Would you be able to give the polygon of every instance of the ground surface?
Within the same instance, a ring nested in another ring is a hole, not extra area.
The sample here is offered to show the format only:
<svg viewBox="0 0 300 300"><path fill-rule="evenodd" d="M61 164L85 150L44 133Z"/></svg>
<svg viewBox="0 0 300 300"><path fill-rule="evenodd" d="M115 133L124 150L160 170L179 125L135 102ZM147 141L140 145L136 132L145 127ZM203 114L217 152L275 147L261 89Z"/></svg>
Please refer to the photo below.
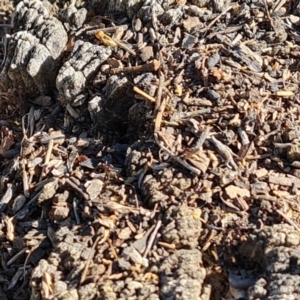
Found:
<svg viewBox="0 0 300 300"><path fill-rule="evenodd" d="M80 1L69 3L62 1L17 1L14 15L9 1L3 1L0 11L1 35L9 33L10 37L2 42L0 82L0 123L1 127L0 162L0 240L1 244L0 299L299 299L300 220L299 215L300 184L299 103L299 53L300 11L298 2L198 1L131 1ZM12 17L11 27L6 26Z"/></svg>

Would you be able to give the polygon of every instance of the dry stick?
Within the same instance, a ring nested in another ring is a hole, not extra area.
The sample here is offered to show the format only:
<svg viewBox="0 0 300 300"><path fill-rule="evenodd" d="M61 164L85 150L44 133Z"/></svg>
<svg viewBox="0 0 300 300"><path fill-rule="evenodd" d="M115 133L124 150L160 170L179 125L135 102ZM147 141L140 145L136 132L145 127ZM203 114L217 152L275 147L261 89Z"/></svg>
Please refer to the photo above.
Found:
<svg viewBox="0 0 300 300"><path fill-rule="evenodd" d="M112 39L118 46L128 52L134 56L136 56L136 52L131 49L124 44L120 41L116 39Z"/></svg>
<svg viewBox="0 0 300 300"><path fill-rule="evenodd" d="M49 179L45 179L35 184L34 189L35 187L34 192L38 192L42 189L44 185L50 182L52 182L53 178L47 178Z"/></svg>
<svg viewBox="0 0 300 300"><path fill-rule="evenodd" d="M158 144L158 146L170 155L170 157L189 170L194 173L198 175L200 175L201 171L198 169L192 166L180 158L175 155L168 149L159 142L158 137L158 133L157 131L154 135L156 143Z"/></svg>
<svg viewBox="0 0 300 300"><path fill-rule="evenodd" d="M107 228L104 233L104 235L101 241L100 240L101 236L98 236L95 241L93 245L91 250L90 251L89 256L84 269L81 276L80 283L81 285L86 279L86 278L89 266L93 256L93 253L95 249L98 244L100 245L104 243L107 239L109 236L109 231Z"/></svg>
<svg viewBox="0 0 300 300"><path fill-rule="evenodd" d="M84 192L75 184L68 178L65 179L65 183L66 183L72 187L72 188L83 196L85 200L89 200L90 199L88 194L87 194Z"/></svg>
<svg viewBox="0 0 300 300"><path fill-rule="evenodd" d="M292 226L298 231L300 231L300 229L296 223L286 216L286 214L285 214L281 211L278 209L275 211Z"/></svg>
<svg viewBox="0 0 300 300"><path fill-rule="evenodd" d="M133 88L133 91L140 95L146 99L152 102L155 102L156 101L155 98L149 95L137 87L135 85Z"/></svg>
<svg viewBox="0 0 300 300"><path fill-rule="evenodd" d="M27 246L26 248L24 248L21 250L8 261L6 265L9 266L17 260L22 254L28 250Z"/></svg>
<svg viewBox="0 0 300 300"><path fill-rule="evenodd" d="M146 258L150 250L151 249L158 231L162 224L162 221L160 220L159 219L152 233L148 243L147 246L147 247L143 255L143 258Z"/></svg>
<svg viewBox="0 0 300 300"><path fill-rule="evenodd" d="M174 244L172 244L164 242L159 241L158 244L159 245L167 249L175 250L176 249L176 245Z"/></svg>
<svg viewBox="0 0 300 300"><path fill-rule="evenodd" d="M47 168L48 163L49 163L53 148L54 142L53 138L52 140L51 138L48 142L48 146L47 151L45 157L44 164L42 166L42 171L40 176L40 180L38 181L41 181L44 176L47 175L48 171L48 166Z"/></svg>
<svg viewBox="0 0 300 300"><path fill-rule="evenodd" d="M94 35L98 33L99 32L103 32L112 33L119 29L120 28L124 30L128 29L128 25L123 25L111 27L103 28L100 27L100 25L99 25L92 27L88 28L84 28L84 30L80 30L82 31L78 34L77 32L75 35L76 36L80 35L82 32L86 31L86 34L89 35Z"/></svg>
<svg viewBox="0 0 300 300"><path fill-rule="evenodd" d="M160 70L159 79L159 83L157 92L157 96L155 108L155 109L156 114L159 109L161 104L161 102L162 94L164 86L165 79L163 74Z"/></svg>
<svg viewBox="0 0 300 300"><path fill-rule="evenodd" d="M40 192L37 194L27 203L26 204L22 209L18 211L16 215L15 214L14 219L17 219L23 216L21 215L24 214L24 212L27 214L26 210L29 210L30 205L32 205L38 198L42 192Z"/></svg>
<svg viewBox="0 0 300 300"><path fill-rule="evenodd" d="M76 224L80 224L80 219L79 215L77 211L77 201L75 197L73 199L73 209L75 217L76 223Z"/></svg>
<svg viewBox="0 0 300 300"><path fill-rule="evenodd" d="M233 8L233 5L230 6L223 11L223 12L218 15L219 16L215 18L205 29L206 31L210 29L220 18L230 10Z"/></svg>
<svg viewBox="0 0 300 300"><path fill-rule="evenodd" d="M29 185L28 176L26 170L23 170L22 172L23 188L23 192L25 197L28 198L30 195L29 189Z"/></svg>
<svg viewBox="0 0 300 300"><path fill-rule="evenodd" d="M161 101L162 97L162 94L164 86L165 79L163 74L164 73L160 72L159 80L159 84L157 94L155 109L154 113L155 115L155 123L154 130L155 132L159 130L161 130L160 129L162 118L163 113L165 109L166 103L166 98L163 99L163 101Z"/></svg>
<svg viewBox="0 0 300 300"><path fill-rule="evenodd" d="M286 2L286 0L282 0L278 2L277 3L273 9L273 13L279 10Z"/></svg>
<svg viewBox="0 0 300 300"><path fill-rule="evenodd" d="M153 62L141 65L131 67L117 68L113 68L110 70L110 74L114 74L125 73L132 73L145 72L149 72L156 71L158 70L160 66L160 62L159 61L154 59Z"/></svg>
<svg viewBox="0 0 300 300"><path fill-rule="evenodd" d="M155 132L159 131L161 126L162 118L166 105L168 97L164 97L161 103L161 104L158 109L155 119L155 124L154 128Z"/></svg>
<svg viewBox="0 0 300 300"><path fill-rule="evenodd" d="M54 143L53 139L50 139L48 144L48 148L45 156L44 166L45 166L49 163L51 154L52 152L53 147Z"/></svg>
<svg viewBox="0 0 300 300"><path fill-rule="evenodd" d="M265 10L267 15L267 19L269 20L271 26L274 28L274 24L273 20L270 15L269 12L268 7L266 1L267 0L262 0L264 5Z"/></svg>

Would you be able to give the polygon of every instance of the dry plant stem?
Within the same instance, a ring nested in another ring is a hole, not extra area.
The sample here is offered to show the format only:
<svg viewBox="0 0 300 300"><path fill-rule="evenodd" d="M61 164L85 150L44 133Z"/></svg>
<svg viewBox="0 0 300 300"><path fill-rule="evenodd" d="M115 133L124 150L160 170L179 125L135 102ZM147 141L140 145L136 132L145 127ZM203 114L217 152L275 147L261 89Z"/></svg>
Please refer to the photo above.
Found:
<svg viewBox="0 0 300 300"><path fill-rule="evenodd" d="M153 245L155 239L157 235L158 231L162 224L162 221L160 220L159 219L152 233L148 242L147 247L143 255L143 258L146 258L149 252Z"/></svg>
<svg viewBox="0 0 300 300"><path fill-rule="evenodd" d="M28 176L26 171L24 169L22 172L23 185L23 189L24 195L27 199L30 195L29 190L28 180Z"/></svg>
<svg viewBox="0 0 300 300"><path fill-rule="evenodd" d="M52 181L53 180L52 178L48 178L48 179L43 180L37 183L36 183L35 187L34 192L38 192L42 189L44 185Z"/></svg>
<svg viewBox="0 0 300 300"><path fill-rule="evenodd" d="M89 196L84 192L77 186L68 178L66 178L65 183L69 185L76 191L82 195L84 199L88 201L89 200Z"/></svg>
<svg viewBox="0 0 300 300"><path fill-rule="evenodd" d="M160 242L159 240L158 245L159 245L167 249L175 250L176 249L176 245L175 244L171 244L164 242Z"/></svg>
<svg viewBox="0 0 300 300"><path fill-rule="evenodd" d="M24 248L20 251L9 260L6 265L9 266L15 262L18 258L28 250L28 248Z"/></svg>
<svg viewBox="0 0 300 300"><path fill-rule="evenodd" d="M131 67L117 68L113 68L110 70L110 74L114 74L113 75L121 73L129 73L129 74L141 72L149 72L156 71L158 70L160 66L160 62L157 60L153 60L153 62L141 65Z"/></svg>
<svg viewBox="0 0 300 300"><path fill-rule="evenodd" d="M81 285L86 279L86 278L89 266L92 259L93 254L95 249L98 244L100 245L104 243L107 239L109 236L109 231L110 230L106 229L104 235L104 236L100 242L101 236L98 236L95 241L93 245L91 250L90 251L89 257L87 261L84 269L81 276L80 283Z"/></svg>
<svg viewBox="0 0 300 300"><path fill-rule="evenodd" d="M119 47L128 52L134 56L136 56L136 52L131 49L124 44L120 41L116 39L113 39L113 40Z"/></svg>
<svg viewBox="0 0 300 300"><path fill-rule="evenodd" d="M7 186L7 188L3 196L0 201L0 207L1 207L6 204L8 204L11 199L13 195L13 185L10 183L8 183Z"/></svg>
<svg viewBox="0 0 300 300"><path fill-rule="evenodd" d="M98 25L96 26L91 27L93 26L87 28L87 27L79 31L75 36L79 36L81 33L86 32L87 35L94 35L98 33L99 32L113 33L119 29L126 30L128 29L128 25L123 25L111 27L103 28L100 27L103 25Z"/></svg>
<svg viewBox="0 0 300 300"><path fill-rule="evenodd" d="M128 277L128 272L125 271L125 272L115 274L108 276L108 279L111 280L120 280L120 279Z"/></svg>
<svg viewBox="0 0 300 300"><path fill-rule="evenodd" d="M164 97L161 103L161 104L158 109L157 112L155 119L155 132L160 130L162 119L163 114L166 106L167 101L167 97Z"/></svg>
<svg viewBox="0 0 300 300"><path fill-rule="evenodd" d="M282 1L277 1L277 4L276 2L275 6L273 10L273 13L277 11L285 4L287 0L280 0Z"/></svg>
<svg viewBox="0 0 300 300"><path fill-rule="evenodd" d="M224 158L226 162L226 165L230 165L232 167L236 170L238 170L238 167L234 161L233 157L234 153L232 153L231 149L225 145L223 144L213 136L212 135L211 140L212 142L215 146L217 150Z"/></svg>
<svg viewBox="0 0 300 300"><path fill-rule="evenodd" d="M13 217L10 218L7 216L5 214L4 218L2 213L2 215L6 228L6 239L11 242L13 242L15 238L15 234L14 233L15 229L14 228Z"/></svg>
<svg viewBox="0 0 300 300"><path fill-rule="evenodd" d="M299 232L300 231L300 227L293 221L289 218L288 219L287 215L283 213L283 212L278 209L275 211L284 219Z"/></svg>
<svg viewBox="0 0 300 300"><path fill-rule="evenodd" d="M208 26L207 25L205 29L206 31L210 29L219 19L229 11L231 10L233 6L230 6L223 11L223 12L218 15L218 17L216 17Z"/></svg>
<svg viewBox="0 0 300 300"><path fill-rule="evenodd" d="M39 179L40 182L44 176L47 175L48 171L48 166L47 168L48 163L49 163L53 148L54 143L53 139L50 139L48 143L48 146L47 151L45 157L44 163L42 167L43 167L42 170L40 177L40 181Z"/></svg>
<svg viewBox="0 0 300 300"><path fill-rule="evenodd" d="M66 107L67 110L71 116L72 117L76 120L80 117L79 116L72 106L69 104L67 104Z"/></svg>
<svg viewBox="0 0 300 300"><path fill-rule="evenodd" d="M156 213L156 212L160 211L158 209L158 203L156 203L150 216L150 219L153 219Z"/></svg>
<svg viewBox="0 0 300 300"><path fill-rule="evenodd" d="M202 150L202 147L206 139L207 139L209 130L207 126L204 131L201 134L195 146L190 152L185 155L185 159L189 159L190 158L194 155L198 153L198 152Z"/></svg>
<svg viewBox="0 0 300 300"><path fill-rule="evenodd" d="M266 0L262 0L262 2L263 2L267 17L270 23L270 25L274 28L272 29L276 29L274 27L274 23L272 18L271 17L269 13L268 6L266 2Z"/></svg>
<svg viewBox="0 0 300 300"><path fill-rule="evenodd" d="M20 218L25 212L27 214L26 210L27 211L28 211L30 206L36 201L42 192L40 192L37 194L27 203L26 204L21 210L17 212L17 214L13 217L16 219Z"/></svg>
<svg viewBox="0 0 300 300"><path fill-rule="evenodd" d="M201 173L202 172L198 169L192 166L180 158L175 155L168 149L159 142L158 137L159 132L156 132L154 135L156 143L157 143L159 147L170 155L170 157L189 170L193 173L197 174L195 175L200 175Z"/></svg>
<svg viewBox="0 0 300 300"><path fill-rule="evenodd" d="M162 94L164 86L165 79L163 74L160 70L159 79L159 83L157 93L155 109L155 115L156 115L161 105Z"/></svg>
<svg viewBox="0 0 300 300"><path fill-rule="evenodd" d="M155 102L156 101L155 98L149 95L137 87L135 85L133 88L134 93L135 92L144 98L152 102Z"/></svg>
<svg viewBox="0 0 300 300"><path fill-rule="evenodd" d="M52 152L53 147L54 143L53 139L50 139L48 145L48 147L45 157L44 165L42 166L45 166L49 163L51 154Z"/></svg>
<svg viewBox="0 0 300 300"><path fill-rule="evenodd" d="M76 222L76 224L80 224L80 219L79 215L77 211L77 202L76 198L73 198L73 209Z"/></svg>
<svg viewBox="0 0 300 300"><path fill-rule="evenodd" d="M111 239L109 239L108 242L110 246L113 253L115 259L118 260L119 260L118 254L117 253L112 243Z"/></svg>

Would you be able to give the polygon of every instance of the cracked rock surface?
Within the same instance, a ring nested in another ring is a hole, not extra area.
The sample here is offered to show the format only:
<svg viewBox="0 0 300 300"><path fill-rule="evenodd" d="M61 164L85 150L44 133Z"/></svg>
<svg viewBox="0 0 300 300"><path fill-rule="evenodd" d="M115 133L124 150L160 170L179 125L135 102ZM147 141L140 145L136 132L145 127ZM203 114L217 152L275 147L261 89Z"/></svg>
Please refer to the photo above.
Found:
<svg viewBox="0 0 300 300"><path fill-rule="evenodd" d="M253 286L249 287L248 294L249 299L291 299L295 300L299 298L300 288L300 233L290 226L285 224L280 224L270 227L265 227L259 230L255 230L248 241L243 244L240 248L241 254L251 259L260 263L263 273L259 275L256 282Z"/></svg>
<svg viewBox="0 0 300 300"><path fill-rule="evenodd" d="M42 94L51 94L55 88L55 78L61 66L62 57L61 57L68 39L67 33L62 24L56 17L52 15L42 2L38 1L22 1L17 5L13 14L11 23L12 27L12 34L5 38L4 60L2 64L2 69L0 75L0 84L2 89L17 89L22 96L23 93L27 97L32 98Z"/></svg>

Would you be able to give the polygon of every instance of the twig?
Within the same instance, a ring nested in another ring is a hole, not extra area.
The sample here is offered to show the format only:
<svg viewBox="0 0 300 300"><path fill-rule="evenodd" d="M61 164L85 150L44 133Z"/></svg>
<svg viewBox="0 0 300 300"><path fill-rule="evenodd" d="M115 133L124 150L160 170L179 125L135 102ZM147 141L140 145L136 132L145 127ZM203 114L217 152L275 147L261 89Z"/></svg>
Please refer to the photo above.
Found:
<svg viewBox="0 0 300 300"><path fill-rule="evenodd" d="M180 158L178 157L174 154L168 149L161 144L158 139L158 136L159 132L156 132L154 135L156 143L158 144L158 146L170 155L170 157L189 170L194 173L198 175L202 174L200 173L202 172L198 169L192 166Z"/></svg>
<svg viewBox="0 0 300 300"><path fill-rule="evenodd" d="M80 284L82 284L86 279L87 274L90 263L93 257L94 251L97 245L101 245L102 244L106 241L109 236L109 231L107 228L104 233L104 235L101 241L100 242L101 236L98 236L95 241L90 251L88 259L85 265L85 267L82 273L80 281Z"/></svg>
<svg viewBox="0 0 300 300"><path fill-rule="evenodd" d="M209 30L218 20L230 10L233 8L233 5L232 5L228 7L213 20L209 25L205 27L205 31Z"/></svg>
<svg viewBox="0 0 300 300"><path fill-rule="evenodd" d="M6 265L9 266L15 262L22 254L28 250L28 248L24 248L21 250L8 261Z"/></svg>
<svg viewBox="0 0 300 300"><path fill-rule="evenodd" d="M157 113L155 119L155 123L154 128L155 132L160 130L162 119L163 114L166 106L167 100L169 98L165 97L164 97L157 111Z"/></svg>
<svg viewBox="0 0 300 300"><path fill-rule="evenodd" d="M162 221L159 219L150 237L145 251L143 255L143 258L146 258L150 250L151 249L158 232L158 231L162 224Z"/></svg>
<svg viewBox="0 0 300 300"><path fill-rule="evenodd" d="M9 203L12 198L13 194L13 185L10 183L8 183L7 186L7 188L4 194L0 200L0 212L2 209L2 207L4 207Z"/></svg>
<svg viewBox="0 0 300 300"><path fill-rule="evenodd" d="M133 88L134 93L135 92L144 98L152 102L155 102L156 101L155 98L149 95L137 87L135 85Z"/></svg>
<svg viewBox="0 0 300 300"><path fill-rule="evenodd" d="M300 231L300 229L298 225L293 221L289 218L288 218L286 214L283 213L283 212L278 209L275 211L284 219L292 226L298 231Z"/></svg>
<svg viewBox="0 0 300 300"><path fill-rule="evenodd" d="M87 35L94 35L98 33L99 32L103 32L112 33L119 29L120 28L124 30L128 29L128 25L123 25L111 27L103 28L99 27L102 25L96 25L98 26L88 27L90 28L85 28L76 33L75 36L79 36L81 33L86 32Z"/></svg>
<svg viewBox="0 0 300 300"><path fill-rule="evenodd" d="M23 191L24 195L26 198L30 197L28 180L28 176L26 170L23 170L22 173L23 187Z"/></svg>
<svg viewBox="0 0 300 300"><path fill-rule="evenodd" d="M38 181L41 181L44 176L47 175L49 169L47 165L49 164L50 158L52 153L54 142L53 138L52 140L51 138L48 143L48 146L47 151L45 157L44 164L42 166L42 171L40 176L40 180Z"/></svg>
<svg viewBox="0 0 300 300"><path fill-rule="evenodd" d="M113 39L114 42L121 48L128 52L134 56L136 56L136 52L131 49L125 45L125 44L120 41L116 39Z"/></svg>
<svg viewBox="0 0 300 300"><path fill-rule="evenodd" d="M74 196L73 201L73 209L75 217L76 223L76 224L80 224L80 220L79 215L77 211L77 200Z"/></svg>
<svg viewBox="0 0 300 300"><path fill-rule="evenodd" d="M14 219L23 219L29 211L31 205L34 204L34 203L38 198L42 192L40 192L34 196L20 211L19 210L15 216L14 214Z"/></svg>
<svg viewBox="0 0 300 300"><path fill-rule="evenodd" d="M267 15L267 19L269 20L270 24L273 28L274 30L275 28L274 29L274 24L273 20L270 15L266 1L267 0L262 0L262 1L264 5L265 10Z"/></svg>
<svg viewBox="0 0 300 300"><path fill-rule="evenodd" d="M237 156L237 155L233 153L231 149L227 146L223 144L213 136L211 137L211 141L215 146L215 147L220 154L224 157L226 165L229 166L233 167L236 171L237 170L239 169L235 162L233 158L233 156Z"/></svg>
<svg viewBox="0 0 300 300"><path fill-rule="evenodd" d="M161 103L162 94L164 86L165 80L163 73L160 70L159 83L157 93L155 109L155 113L156 112L159 110Z"/></svg>
<svg viewBox="0 0 300 300"><path fill-rule="evenodd" d="M89 199L89 195L82 191L82 189L81 189L77 186L68 178L66 178L65 181L65 183L71 186L72 188L83 196L85 200L89 200L90 198Z"/></svg>
<svg viewBox="0 0 300 300"><path fill-rule="evenodd" d="M164 242L159 241L158 244L159 245L167 249L175 250L176 249L176 245L174 244L172 244Z"/></svg>
<svg viewBox="0 0 300 300"><path fill-rule="evenodd" d="M192 150L186 154L184 158L187 159L191 158L192 156L196 154L203 149L202 148L202 147L204 143L207 138L209 130L207 126L202 133L200 135L194 148L190 149Z"/></svg>

